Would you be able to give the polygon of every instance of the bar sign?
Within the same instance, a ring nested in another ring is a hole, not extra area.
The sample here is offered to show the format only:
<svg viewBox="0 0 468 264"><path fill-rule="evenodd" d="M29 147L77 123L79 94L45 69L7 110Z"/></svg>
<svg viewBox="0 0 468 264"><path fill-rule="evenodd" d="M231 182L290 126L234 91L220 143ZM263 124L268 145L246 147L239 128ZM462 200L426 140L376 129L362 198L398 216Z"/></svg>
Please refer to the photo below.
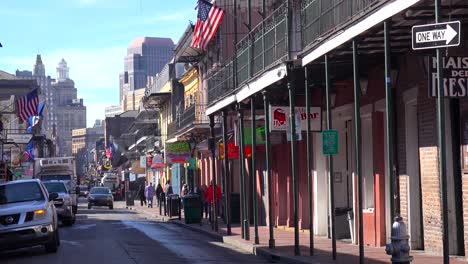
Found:
<svg viewBox="0 0 468 264"><path fill-rule="evenodd" d="M413 26L412 31L412 46L413 50L428 49L455 46L460 46L460 21L453 21L451 22L441 23Z"/></svg>

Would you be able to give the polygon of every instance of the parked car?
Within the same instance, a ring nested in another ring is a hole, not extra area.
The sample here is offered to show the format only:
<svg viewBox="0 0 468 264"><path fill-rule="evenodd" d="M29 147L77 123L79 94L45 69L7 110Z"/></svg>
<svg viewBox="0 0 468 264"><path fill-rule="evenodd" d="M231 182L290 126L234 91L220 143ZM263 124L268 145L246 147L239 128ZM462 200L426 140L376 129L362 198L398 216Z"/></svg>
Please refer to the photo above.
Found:
<svg viewBox="0 0 468 264"><path fill-rule="evenodd" d="M48 193L45 186L36 178L31 180L22 180L0 183L0 250L8 250L40 245L44 245L46 252L56 252L60 244L58 225L58 219L53 200L59 197L57 193Z"/></svg>
<svg viewBox="0 0 468 264"><path fill-rule="evenodd" d="M71 197L69 191L63 181L50 181L46 182L42 182L47 189L49 193L57 193L59 197L53 200L57 213L57 215L64 225L70 226L74 224L76 220L76 216L73 211L72 206Z"/></svg>
<svg viewBox="0 0 468 264"><path fill-rule="evenodd" d="M79 196L82 197L87 197L88 193L88 186L84 185L80 185L79 188L80 192L79 190Z"/></svg>
<svg viewBox="0 0 468 264"><path fill-rule="evenodd" d="M90 209L94 206L107 206L110 208L108 209L113 209L113 205L114 199L111 191L110 188L106 187L93 187L90 191L89 195L88 196L88 209Z"/></svg>

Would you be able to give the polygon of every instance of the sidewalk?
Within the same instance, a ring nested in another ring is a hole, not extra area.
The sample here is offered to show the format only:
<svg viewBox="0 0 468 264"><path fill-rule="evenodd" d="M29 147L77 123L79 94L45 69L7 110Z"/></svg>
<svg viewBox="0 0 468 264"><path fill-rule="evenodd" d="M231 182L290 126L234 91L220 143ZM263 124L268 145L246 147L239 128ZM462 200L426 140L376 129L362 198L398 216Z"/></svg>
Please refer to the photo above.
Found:
<svg viewBox="0 0 468 264"><path fill-rule="evenodd" d="M270 260L279 260L289 263L359 263L359 247L342 241L337 241L337 260L333 262L331 251L331 240L323 237L314 237L314 244L315 252L314 256L309 256L309 236L308 232L300 232L301 256L294 256L294 231L277 228L274 229L274 234L276 249L268 249L269 229L265 225L258 228L260 244L253 246L254 236L254 228L250 227L250 241L242 240L240 233L241 233L239 224L234 224L231 229L232 231L232 236L227 236L226 227L222 219L219 219L219 232L217 233L212 230L211 225L207 219L203 219L202 224L185 224L182 211L182 220L175 217L171 219L167 216L159 215L159 207L149 208L141 206L135 203L135 206L128 209L143 213L149 217L163 221L169 221L182 227L190 229L207 235L234 247L242 249L256 255L262 256ZM390 256L386 255L384 248L365 247L365 253L366 263L390 263ZM411 255L415 258L412 263L421 264L438 264L443 262L441 257L435 256L419 251L411 251ZM461 257L451 257L450 263L468 263Z"/></svg>

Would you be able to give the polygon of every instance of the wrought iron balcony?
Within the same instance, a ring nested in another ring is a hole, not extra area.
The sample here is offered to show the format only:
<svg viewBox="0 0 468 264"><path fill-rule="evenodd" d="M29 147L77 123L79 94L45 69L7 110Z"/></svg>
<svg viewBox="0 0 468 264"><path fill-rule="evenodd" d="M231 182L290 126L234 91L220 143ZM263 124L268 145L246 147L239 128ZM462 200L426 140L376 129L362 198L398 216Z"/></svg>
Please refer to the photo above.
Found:
<svg viewBox="0 0 468 264"><path fill-rule="evenodd" d="M288 4L284 3L276 9L273 13L252 29L251 33L238 42L237 46L237 82L238 86L242 85L246 81L274 65L288 58L289 53L288 40Z"/></svg>
<svg viewBox="0 0 468 264"><path fill-rule="evenodd" d="M280 6L270 15L256 27L252 29L251 33L246 36L238 42L236 46L237 52L232 60L228 60L226 64L213 70L211 74L208 74L207 82L208 86L208 105L209 105L224 97L249 80L269 68L289 58L288 35L288 7L286 2ZM235 83L233 78L237 78ZM237 84L235 88L233 84Z"/></svg>
<svg viewBox="0 0 468 264"><path fill-rule="evenodd" d="M213 69L210 76L207 78L208 92L208 105L220 99L234 90L234 83L233 76L234 78L233 69L233 62L231 59L227 64Z"/></svg>
<svg viewBox="0 0 468 264"><path fill-rule="evenodd" d="M328 34L350 22L358 16L378 5L383 2L388 2L388 0L303 0L301 9L302 23L302 43L303 48L309 48L318 39L322 38Z"/></svg>
<svg viewBox="0 0 468 264"><path fill-rule="evenodd" d="M182 113L177 115L176 118L176 122L175 120L177 131L180 132L182 130L191 126L198 125L205 125L209 124L209 120L207 116L205 114L206 105L202 104L199 104L195 103L190 106L183 111Z"/></svg>

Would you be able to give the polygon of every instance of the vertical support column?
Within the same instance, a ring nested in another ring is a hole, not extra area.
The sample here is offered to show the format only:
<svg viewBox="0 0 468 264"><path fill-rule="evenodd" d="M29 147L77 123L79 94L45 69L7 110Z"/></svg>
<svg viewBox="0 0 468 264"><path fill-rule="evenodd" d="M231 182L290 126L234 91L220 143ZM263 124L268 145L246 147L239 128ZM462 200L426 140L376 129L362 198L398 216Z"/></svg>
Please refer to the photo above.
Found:
<svg viewBox="0 0 468 264"><path fill-rule="evenodd" d="M442 208L443 238L443 256L444 264L448 264L449 260L448 217L447 185L446 170L446 159L445 155L446 151L445 140L445 107L443 77L442 51L441 47L436 49L437 69L437 114L438 136L438 147L439 169ZM435 22L439 24L441 13L441 0L435 0Z"/></svg>
<svg viewBox="0 0 468 264"><path fill-rule="evenodd" d="M250 227L248 214L247 191L247 186L245 168L245 157L244 152L245 148L244 141L244 123L243 112L240 104L238 104L238 118L240 151L240 158L241 182L241 193L242 193L241 197L242 201L241 205L242 215L242 228L244 231L244 240L250 240Z"/></svg>
<svg viewBox="0 0 468 264"><path fill-rule="evenodd" d="M251 77L253 73L253 40L251 35L250 35L252 28L251 2L251 0L247 0L247 19L248 19L247 23L249 34L248 56L248 76Z"/></svg>
<svg viewBox="0 0 468 264"><path fill-rule="evenodd" d="M263 51L266 51L265 50L265 28L266 10L266 0L262 0L262 33L263 31L262 38L262 47ZM262 69L265 69L266 61L265 52L264 52L262 54Z"/></svg>
<svg viewBox="0 0 468 264"><path fill-rule="evenodd" d="M386 154L387 158L388 166L386 173L390 180L390 188L389 192L390 198L390 211L391 223L396 216L395 204L396 204L395 197L396 199L395 191L398 187L395 183L396 176L394 168L395 164L394 149L394 126L393 122L394 118L393 107L393 95L390 72L391 64L390 33L391 21L384 21L384 43L385 53L384 51L385 59L385 83L386 105L386 150Z"/></svg>
<svg viewBox="0 0 468 264"><path fill-rule="evenodd" d="M243 121L243 113L240 104L236 104L236 108L238 116L238 125L237 127L238 131L237 131L239 143L239 150L240 148L239 155L239 179L240 185L239 183L240 201L240 216L241 234L241 238L245 240L244 212L244 189L243 191L244 180L245 170L243 160L244 160L243 145L243 140L241 136L242 135L243 135L241 131L241 125L240 125Z"/></svg>
<svg viewBox="0 0 468 264"><path fill-rule="evenodd" d="M355 40L352 41L353 55L353 68L354 90L354 96L355 104L354 102L355 126L356 164L356 172L358 180L358 207L359 235L359 255L361 264L365 263L364 260L364 250L363 227L363 218L362 197L363 179L362 181L361 167L362 163L361 158L361 135L360 112L360 91L359 70L359 66L357 50L357 44Z"/></svg>
<svg viewBox="0 0 468 264"><path fill-rule="evenodd" d="M233 47L233 52L234 56L233 65L233 88L234 90L237 86L237 40L238 42L237 33L237 0L233 0L233 10L234 28ZM243 238L243 234L242 232L242 236Z"/></svg>
<svg viewBox="0 0 468 264"><path fill-rule="evenodd" d="M333 165L333 155L328 155L329 183L329 190L330 212L330 224L331 228L332 250L332 256L333 260L336 260L336 247L335 224L335 211L334 192L334 188ZM324 55L325 65L325 72L326 94L326 106L327 124L327 128L329 131L332 127L331 102L330 104L330 81L328 59L328 55Z"/></svg>
<svg viewBox="0 0 468 264"><path fill-rule="evenodd" d="M268 205L269 211L268 209L269 229L269 248L271 249L275 248L274 232L273 228L274 224L273 211L273 196L272 194L273 190L272 186L271 167L271 150L270 127L270 122L269 101L268 94L266 90L262 91L264 103L265 125L265 139L266 169L268 185Z"/></svg>
<svg viewBox="0 0 468 264"><path fill-rule="evenodd" d="M217 208L217 201L216 180L215 159L215 141L214 120L214 114L209 116L210 122L210 142L212 161L212 182L213 196L213 200L211 208L212 212L212 223L214 231L216 232L218 231Z"/></svg>
<svg viewBox="0 0 468 264"><path fill-rule="evenodd" d="M254 235L254 244L259 244L258 223L258 214L257 187L256 164L257 155L256 150L256 122L255 117L256 119L255 108L255 94L251 98L251 132L252 140L252 160L251 164L252 166L251 170L252 190L253 209Z"/></svg>
<svg viewBox="0 0 468 264"><path fill-rule="evenodd" d="M310 229L309 235L310 249L309 253L312 257L314 254L314 243L313 212L314 207L313 200L313 185L311 157L312 149L311 126L310 121L311 123L310 117L311 113L310 112L310 89L308 79L308 68L306 65L305 69L305 99L307 119L306 141L307 149L307 167L308 189L309 215L309 231Z"/></svg>
<svg viewBox="0 0 468 264"><path fill-rule="evenodd" d="M230 179L231 179L230 175L229 164L228 151L227 128L227 122L228 114L227 110L222 110L222 116L223 124L222 122L223 141L224 159L223 157L224 169L224 182L225 204L225 209L224 213L226 221L227 235L231 235L231 192Z"/></svg>
<svg viewBox="0 0 468 264"><path fill-rule="evenodd" d="M295 104L295 85L292 80L292 77L288 77L288 82L287 84L289 92L290 116L289 114L290 123L291 145L291 160L292 170L293 192L294 214L294 254L299 257L300 253L299 242L298 209L298 187L297 166L296 139ZM294 76L292 65L290 65L290 71Z"/></svg>

